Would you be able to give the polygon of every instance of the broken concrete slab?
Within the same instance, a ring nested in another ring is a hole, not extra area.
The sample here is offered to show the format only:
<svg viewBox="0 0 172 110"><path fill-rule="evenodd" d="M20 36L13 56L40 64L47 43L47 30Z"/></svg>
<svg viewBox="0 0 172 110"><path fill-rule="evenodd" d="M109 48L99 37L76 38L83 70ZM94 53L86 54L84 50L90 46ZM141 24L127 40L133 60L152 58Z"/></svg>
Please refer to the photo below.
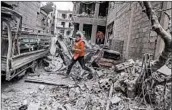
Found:
<svg viewBox="0 0 172 110"><path fill-rule="evenodd" d="M23 103L23 105L28 105L28 101L26 100L24 100Z"/></svg>
<svg viewBox="0 0 172 110"><path fill-rule="evenodd" d="M45 89L45 85L40 85L39 88L40 90L44 90Z"/></svg>
<svg viewBox="0 0 172 110"><path fill-rule="evenodd" d="M157 71L167 76L171 76L172 72L171 74L171 69L170 69L165 65L163 66L159 69Z"/></svg>
<svg viewBox="0 0 172 110"><path fill-rule="evenodd" d="M69 93L69 97L72 99L75 99L78 94L79 96L80 92L80 91L78 87L76 88L72 88L70 89L68 95Z"/></svg>
<svg viewBox="0 0 172 110"><path fill-rule="evenodd" d="M1 98L4 100L6 100L10 98L10 97L4 94L1 94Z"/></svg>
<svg viewBox="0 0 172 110"><path fill-rule="evenodd" d="M65 110L74 110L71 105L72 104L66 104L63 106L67 109Z"/></svg>
<svg viewBox="0 0 172 110"><path fill-rule="evenodd" d="M90 90L92 90L93 84L95 84L95 81L89 81L85 82L86 87Z"/></svg>
<svg viewBox="0 0 172 110"><path fill-rule="evenodd" d="M98 71L96 71L98 76L100 77L104 75L104 73L100 70Z"/></svg>
<svg viewBox="0 0 172 110"><path fill-rule="evenodd" d="M122 99L117 96L114 97L113 96L110 100L112 104L114 104L119 103Z"/></svg>
<svg viewBox="0 0 172 110"><path fill-rule="evenodd" d="M39 110L40 104L38 103L31 103L28 105L28 109L26 110Z"/></svg>
<svg viewBox="0 0 172 110"><path fill-rule="evenodd" d="M116 70L117 71L121 71L129 67L132 67L134 64L135 63L133 59L131 59L123 63L121 63L115 66Z"/></svg>

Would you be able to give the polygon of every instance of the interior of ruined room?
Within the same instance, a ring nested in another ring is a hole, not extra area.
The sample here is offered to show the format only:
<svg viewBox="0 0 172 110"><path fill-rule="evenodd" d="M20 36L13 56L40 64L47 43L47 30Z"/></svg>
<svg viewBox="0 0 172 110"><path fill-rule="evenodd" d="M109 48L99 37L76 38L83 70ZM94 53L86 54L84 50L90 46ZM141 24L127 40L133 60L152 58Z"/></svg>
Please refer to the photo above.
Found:
<svg viewBox="0 0 172 110"><path fill-rule="evenodd" d="M87 40L90 40L91 38L92 29L92 25L88 24L84 24L83 27L83 31L85 32L85 36Z"/></svg>
<svg viewBox="0 0 172 110"><path fill-rule="evenodd" d="M81 14L85 13L89 15L91 14L94 15L95 9L95 3L82 3L81 2L80 7L79 13Z"/></svg>

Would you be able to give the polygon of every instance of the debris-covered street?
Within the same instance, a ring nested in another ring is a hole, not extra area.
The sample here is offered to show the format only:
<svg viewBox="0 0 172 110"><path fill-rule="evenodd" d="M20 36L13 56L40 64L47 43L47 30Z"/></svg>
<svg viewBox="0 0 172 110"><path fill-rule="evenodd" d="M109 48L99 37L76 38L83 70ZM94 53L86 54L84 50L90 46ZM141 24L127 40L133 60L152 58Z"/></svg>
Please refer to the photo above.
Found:
<svg viewBox="0 0 172 110"><path fill-rule="evenodd" d="M1 41L1 104L2 110L171 110L172 77L172 28L171 24L172 2L155 2L143 1L135 2L105 1L51 2L7 2L3 1L1 5L2 32Z"/></svg>
<svg viewBox="0 0 172 110"><path fill-rule="evenodd" d="M26 108L29 110L107 110L105 109L112 110L118 109L121 110L143 110L141 109L149 110L153 110L153 108L157 108L163 106L164 103L167 106L170 101L170 85L165 85L167 86L166 90L165 88L166 94L164 98L164 86L162 85L156 87L155 97L156 103L163 105L156 106L144 104L143 98L135 97L134 98L133 85L135 82L135 77L139 76L138 71L141 71L140 64L138 63L131 62L129 62L134 64L130 67L130 71L132 70L132 72L118 72L114 71L113 68L103 69L100 68L96 70L97 75L94 79L90 80L73 81L72 79L63 79L61 73L64 71L58 72L47 72L41 67L34 73L27 74L27 75L20 79L9 82L2 82L2 110L26 110Z"/></svg>

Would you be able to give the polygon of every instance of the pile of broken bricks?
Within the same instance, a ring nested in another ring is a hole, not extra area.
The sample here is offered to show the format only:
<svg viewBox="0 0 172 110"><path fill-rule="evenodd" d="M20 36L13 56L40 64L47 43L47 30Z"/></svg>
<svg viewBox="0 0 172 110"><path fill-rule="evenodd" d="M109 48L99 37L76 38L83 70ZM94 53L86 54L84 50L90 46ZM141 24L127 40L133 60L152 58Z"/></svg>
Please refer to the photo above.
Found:
<svg viewBox="0 0 172 110"><path fill-rule="evenodd" d="M73 82L68 85L64 83L67 86L62 86L58 81L58 85L60 86L54 85L50 87L47 85L40 85L36 91L31 92L26 96L29 97L30 95L30 101L23 100L22 104L16 106L21 109L19 110L32 110L34 107L34 110L145 110L152 110L156 108L156 107L148 104L147 105L140 103L142 99L138 97L135 97L134 91L135 82L138 77L141 70L142 63L138 61L129 60L127 61L119 64L113 67L109 68L98 68L95 70L97 74L97 77L91 80L83 80L79 82ZM164 101L162 97L164 97L163 95L164 87L160 85L156 87L156 96L157 102L159 105L157 108L163 106L164 103L161 103ZM166 105L167 107L170 100L170 91L169 84L166 89L165 98ZM53 78L56 74L52 74ZM158 71L162 74L161 70ZM40 78L44 78L41 75ZM74 69L72 72L75 71ZM2 100L4 100L3 97ZM69 82L71 81L66 81Z"/></svg>
<svg viewBox="0 0 172 110"><path fill-rule="evenodd" d="M155 106L147 104L139 103L142 99L138 97L135 96L135 86L137 78L138 78L141 71L142 63L137 60L136 62L131 59L127 61L119 64L110 68L102 68L96 69L97 76L98 77L92 80L84 80L78 83L75 83L75 86L68 88L66 92L67 97L59 102L57 103L58 107L56 107L60 110L138 110L147 109L152 110L154 109L156 105ZM157 86L156 89L157 89L156 94L157 99L157 103L161 103L162 106L163 99L162 101L164 87L162 86ZM170 98L170 89L169 87L165 89L167 89L167 93L166 94L165 99L169 99L166 102L166 107ZM59 94L59 92L56 93Z"/></svg>

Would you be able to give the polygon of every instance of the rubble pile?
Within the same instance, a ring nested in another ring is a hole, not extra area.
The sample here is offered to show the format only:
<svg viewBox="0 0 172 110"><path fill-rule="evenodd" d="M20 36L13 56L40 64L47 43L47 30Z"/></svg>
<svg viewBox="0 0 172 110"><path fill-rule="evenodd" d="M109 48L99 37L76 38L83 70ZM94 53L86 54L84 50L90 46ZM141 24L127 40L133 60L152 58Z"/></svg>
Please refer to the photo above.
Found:
<svg viewBox="0 0 172 110"><path fill-rule="evenodd" d="M139 60L134 61L131 59L125 62L119 64L115 64L116 61L111 59L100 58L99 63L98 63L100 67L95 69L96 73L98 77L95 79L91 81L84 80L80 82L74 87L69 89L67 95L70 100L69 102L66 98L66 101L60 104L62 105L61 109L68 110L65 107L66 102L69 107L70 105L71 110L115 110L119 109L120 110L125 110L130 109L135 110L148 109L150 110L154 108L159 108L163 109L164 107L167 108L170 100L170 87L168 86L156 86L153 92L155 93L154 97L155 101L153 99L151 103L145 102L147 103L143 102L144 98L136 95L136 82L140 75L142 70L143 66L142 62L138 61ZM76 66L73 70L72 74L78 76L76 75L81 74L81 70ZM158 73L159 72L155 73L159 79L163 80L163 75L158 74ZM109 65L105 65L108 61ZM112 94L109 96L110 92ZM113 89L110 88L113 86ZM104 65L100 65L103 64L104 62ZM163 91L165 90L166 92Z"/></svg>
<svg viewBox="0 0 172 110"><path fill-rule="evenodd" d="M135 96L135 84L136 80L139 76L139 72L141 68L140 62L136 61L137 62L132 61L132 66L126 66L123 70L117 71L114 67L108 68L102 68L96 69L97 77L91 80L81 80L80 82L76 82L73 86L68 87L43 85L38 84L34 89L31 89L31 87L27 87L24 91L16 89L7 90L3 91L2 95L2 99L3 109L6 110L11 109L9 110L14 110L18 109L23 110L37 110L129 110L127 109L134 110L141 110L146 109L153 110L153 108L161 109L165 106L168 107L168 103L170 100L170 85L167 85L167 87L160 85L156 86L155 92L155 96L157 100L155 106L152 104L146 104L142 103L142 98ZM131 72L129 73L125 72L126 68L130 68ZM73 69L72 72L76 71L76 69ZM130 62L131 60L125 62L127 63ZM117 67L122 64L118 64ZM164 93L164 87L166 92ZM163 101L167 99L169 101ZM46 73L46 71L43 72Z"/></svg>
<svg viewBox="0 0 172 110"><path fill-rule="evenodd" d="M60 70L66 67L65 66L63 63L63 60L59 57L48 56L46 57L48 58L43 60L49 63L47 67L44 67L45 70L49 72L55 72Z"/></svg>
<svg viewBox="0 0 172 110"><path fill-rule="evenodd" d="M138 80L142 75L143 72L147 69L144 63L137 60L135 61L131 59L121 63L120 59L121 53L110 50L104 50L102 47L101 49L95 46L90 47L90 46L87 42L89 49L86 51L89 51L86 57L86 65L90 67L94 74L94 78L89 81L85 75L87 72L83 70L79 64L74 65L72 69L70 74L70 78L64 80L60 77L65 74L66 67L63 62L66 60L70 60L71 58L70 52L64 42L59 40L59 42L62 46L65 51L61 54L68 56L67 58L62 59L62 56L56 55L54 49L51 50L51 55L44 59L48 66L42 68L45 68L37 73L43 73L38 76L33 77L29 79L25 80L26 81L41 83L41 85L30 85L35 88L25 86L21 86L24 82L16 88L23 88L20 90L15 89L3 91L2 96L2 102L4 110L17 110L15 109L24 110L151 110L155 109L160 110L169 108L170 98L170 86L167 82L163 85L156 85L151 81L154 79L163 81L165 78L163 77L168 77L172 74L163 74L162 70L152 73L151 77L144 82L140 82L142 83L141 87L142 91L137 95ZM147 101L147 98L154 99L150 102ZM149 86L150 79L153 86ZM50 86L44 84L54 85ZM145 87L146 89L142 88Z"/></svg>

